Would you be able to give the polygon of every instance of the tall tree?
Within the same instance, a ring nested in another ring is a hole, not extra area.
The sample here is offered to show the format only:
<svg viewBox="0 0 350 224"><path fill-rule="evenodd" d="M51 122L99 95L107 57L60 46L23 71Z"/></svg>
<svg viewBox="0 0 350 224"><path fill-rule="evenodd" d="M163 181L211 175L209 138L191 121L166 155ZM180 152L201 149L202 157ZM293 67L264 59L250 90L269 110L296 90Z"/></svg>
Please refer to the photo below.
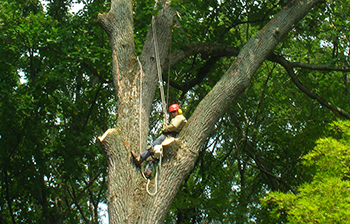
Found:
<svg viewBox="0 0 350 224"><path fill-rule="evenodd" d="M264 199L264 207L271 209L271 211L269 219L275 223L279 223L287 218L288 223L320 223L324 222L339 223L347 223L349 220L349 188L350 184L349 179L349 133L350 121L344 121L340 122L336 121L330 127L330 137L319 139L316 147L305 156L303 163L307 169L315 173L313 180L309 183L305 183L298 188L299 193L296 195L290 193L272 192Z"/></svg>
<svg viewBox="0 0 350 224"><path fill-rule="evenodd" d="M199 52L204 55L214 56L218 51L214 49L218 45L199 44L192 48L174 53L169 60L169 48L172 40L171 35L175 13L170 6L169 2L162 2L158 13L152 22L140 55L141 66L135 54L133 14L133 2L125 0L111 1L111 7L108 13L99 15L99 22L109 36L112 51L113 81L117 97L118 119L115 128L109 130L100 139L107 153L109 177L109 215L110 223L135 222L147 222L162 223L182 182L190 173L194 167L200 150L219 119L239 95L249 86L254 74L266 59L279 62L287 68L292 68L290 64L283 64L283 58L271 55L273 51L278 44L288 33L314 6L322 1L290 1L255 35L236 53L237 57L225 73L206 96L201 100L189 119L188 123L179 136L175 152L165 152L166 161L163 165L159 178L160 180L157 194L153 197L149 196L143 189L145 183L131 159L130 151L145 148L150 113L157 82L157 52L164 71L169 63L175 64L189 56ZM349 116L345 111L337 110L345 116ZM291 70L289 75L294 76ZM220 48L221 52L226 49ZM158 43L159 48L155 48Z"/></svg>
<svg viewBox="0 0 350 224"><path fill-rule="evenodd" d="M81 23L96 18L96 11L101 11L103 7L90 6L91 17L83 13L82 17L74 16L68 12L69 2L53 1L44 8L41 1L4 1L0 3L0 36L1 41L0 54L1 67L0 108L0 148L1 154L0 165L1 169L0 180L0 223L33 223L78 223L85 222L98 223L99 204L104 202L106 190L106 168L104 154L99 145L95 144L93 140L97 134L109 126L108 122L113 122L113 116L109 116L110 104L113 97L108 80L108 72L104 72L104 68L108 67L108 46L104 32L97 24Z"/></svg>

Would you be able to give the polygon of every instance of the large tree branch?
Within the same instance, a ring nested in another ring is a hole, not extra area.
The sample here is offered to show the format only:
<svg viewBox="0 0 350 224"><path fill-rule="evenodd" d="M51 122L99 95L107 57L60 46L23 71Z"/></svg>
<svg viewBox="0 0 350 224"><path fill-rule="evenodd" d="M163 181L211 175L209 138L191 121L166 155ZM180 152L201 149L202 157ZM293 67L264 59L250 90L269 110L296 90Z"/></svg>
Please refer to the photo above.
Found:
<svg viewBox="0 0 350 224"><path fill-rule="evenodd" d="M174 81L169 80L169 84L173 87L182 91L182 95L186 94L186 92L192 88L200 83L210 71L210 70L221 57L237 56L239 52L237 48L225 45L216 43L211 43L197 42L199 43L194 43L184 46L183 48L176 51L167 58L163 67L163 80L168 80L165 74L165 70L170 67L173 67L184 59L194 55L201 54L203 58L209 58L207 62L204 66L197 70L197 75L194 79L189 82L186 82L183 86Z"/></svg>
<svg viewBox="0 0 350 224"><path fill-rule="evenodd" d="M240 52L238 48L221 44L215 43L196 42L198 43L192 43L187 45L180 49L173 52L166 60L163 68L166 69L170 66L171 67L173 67L179 63L186 58L190 57L190 56L198 54L202 54L204 58L209 56L214 57L236 56L237 56Z"/></svg>
<svg viewBox="0 0 350 224"><path fill-rule="evenodd" d="M333 105L320 97L305 87L297 78L294 73L293 68L297 68L314 70L323 71L331 71L350 72L350 67L346 66L335 66L327 64L316 65L300 62L290 62L284 58L275 54L271 54L267 59L268 60L279 64L284 67L294 83L299 89L311 98L316 100L322 105L343 117L349 119L350 114L340 108ZM217 58L221 57L238 56L239 52L239 49L220 44L204 43L194 43L186 46L182 49L175 51L171 57L172 59L169 66L175 66L177 62L179 62L185 58L195 54L201 54L214 56ZM189 83L187 83L181 86L174 82L170 81L170 85L176 88L181 90L186 91L194 86L203 79L205 74L201 76Z"/></svg>
<svg viewBox="0 0 350 224"><path fill-rule="evenodd" d="M184 59L188 57L196 54L200 54L218 57L226 57L237 56L241 52L238 48L221 44L213 43L209 43L197 42L199 43L194 43L187 45L180 49L174 52L166 61L165 67L169 66L169 58L171 58L170 63L171 68ZM293 68L300 68L313 70L328 71L333 71L350 72L350 66L335 66L328 64L323 64L319 65L311 64L300 62L289 62ZM276 54L271 54L267 59L267 60L279 63L279 62L275 60Z"/></svg>
<svg viewBox="0 0 350 224"><path fill-rule="evenodd" d="M121 91L121 83L126 73L127 75L130 70L130 65L134 55L135 50L134 43L133 18L132 2L128 0L117 0L115 1L111 1L111 7L108 13L100 14L99 13L97 22L106 32L109 38L111 46L112 54L112 64L113 68L112 72L113 82L116 92L118 98L120 99Z"/></svg>
<svg viewBox="0 0 350 224"><path fill-rule="evenodd" d="M192 171L200 149L212 130L218 120L232 103L249 85L253 75L263 62L272 52L278 44L293 27L296 23L304 17L314 5L320 2L320 0L301 0L293 2L290 6L286 7L280 12L253 38L244 46L234 62L217 84L213 88L199 104L186 125L180 134L178 142L179 146L179 150L176 158L170 162L168 167L162 169L161 177L167 177L173 181L165 181L161 183L160 189L166 189L155 196L155 202L154 206L159 209L152 211L152 215L162 220L165 218L166 213L159 213L160 210L168 210L170 204L163 201L164 196L172 200L175 196L178 189L183 179Z"/></svg>
<svg viewBox="0 0 350 224"><path fill-rule="evenodd" d="M253 38L243 47L236 59L232 65L221 79L212 90L200 103L185 127L182 133L186 133L186 136L180 135L190 148L195 155L199 152L197 150L209 134L217 121L222 115L226 109L240 93L244 91L250 83L251 78L262 63L272 52L273 50L286 34L293 28L294 24L303 18L313 6L322 1L318 0L301 0L294 2L291 6L287 7L279 13Z"/></svg>

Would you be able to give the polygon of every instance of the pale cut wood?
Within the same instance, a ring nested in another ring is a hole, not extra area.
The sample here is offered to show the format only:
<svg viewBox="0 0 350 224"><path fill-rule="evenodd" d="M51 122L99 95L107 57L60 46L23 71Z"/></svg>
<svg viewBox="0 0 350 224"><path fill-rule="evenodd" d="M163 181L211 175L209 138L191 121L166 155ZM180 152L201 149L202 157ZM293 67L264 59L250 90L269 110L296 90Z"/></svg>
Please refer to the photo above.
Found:
<svg viewBox="0 0 350 224"><path fill-rule="evenodd" d="M103 141L110 132L114 130L115 129L108 129L103 135L97 138L99 141L100 142L102 143Z"/></svg>
<svg viewBox="0 0 350 224"><path fill-rule="evenodd" d="M167 146L173 142L177 140L173 137L167 137L162 143L161 145L164 147Z"/></svg>

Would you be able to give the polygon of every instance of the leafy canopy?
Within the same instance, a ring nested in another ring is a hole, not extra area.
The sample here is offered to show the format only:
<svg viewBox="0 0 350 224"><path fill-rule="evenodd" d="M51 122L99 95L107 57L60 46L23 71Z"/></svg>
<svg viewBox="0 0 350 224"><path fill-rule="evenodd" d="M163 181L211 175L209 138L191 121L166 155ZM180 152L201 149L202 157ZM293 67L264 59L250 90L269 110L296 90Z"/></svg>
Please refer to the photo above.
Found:
<svg viewBox="0 0 350 224"><path fill-rule="evenodd" d="M349 222L350 196L349 190L350 186L350 175L349 171L350 157L350 121L338 121L329 126L332 137L322 138L317 141L317 146L304 157L303 166L307 169L314 173L312 181L303 184L298 187L298 194L295 195L290 193L274 192L269 193L263 201L263 205L271 210L271 215L274 220L280 220L286 218L289 223L345 223Z"/></svg>

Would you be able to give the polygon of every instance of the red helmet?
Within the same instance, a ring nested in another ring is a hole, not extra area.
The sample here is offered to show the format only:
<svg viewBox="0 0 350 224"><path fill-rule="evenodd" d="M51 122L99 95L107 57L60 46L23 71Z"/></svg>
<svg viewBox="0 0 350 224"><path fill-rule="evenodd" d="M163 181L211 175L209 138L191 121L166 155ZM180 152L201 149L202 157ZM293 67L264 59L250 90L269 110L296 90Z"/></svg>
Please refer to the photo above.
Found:
<svg viewBox="0 0 350 224"><path fill-rule="evenodd" d="M180 108L178 104L173 104L169 106L169 113L176 111L178 111Z"/></svg>

